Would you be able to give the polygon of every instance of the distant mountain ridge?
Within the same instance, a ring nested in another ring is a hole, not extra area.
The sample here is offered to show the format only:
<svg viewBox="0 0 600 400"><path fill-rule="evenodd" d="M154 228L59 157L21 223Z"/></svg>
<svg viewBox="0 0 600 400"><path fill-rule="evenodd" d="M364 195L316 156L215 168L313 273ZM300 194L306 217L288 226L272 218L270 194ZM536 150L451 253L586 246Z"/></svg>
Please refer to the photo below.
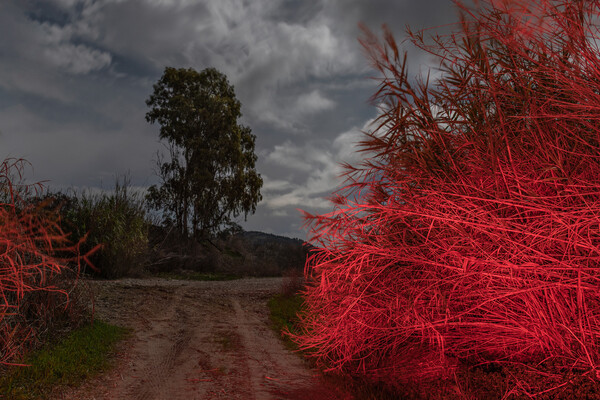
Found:
<svg viewBox="0 0 600 400"><path fill-rule="evenodd" d="M302 245L306 242L298 238L293 238L257 231L244 231L234 235L241 238L246 241L250 242L254 244L261 244L269 242L273 242L291 244L297 244Z"/></svg>

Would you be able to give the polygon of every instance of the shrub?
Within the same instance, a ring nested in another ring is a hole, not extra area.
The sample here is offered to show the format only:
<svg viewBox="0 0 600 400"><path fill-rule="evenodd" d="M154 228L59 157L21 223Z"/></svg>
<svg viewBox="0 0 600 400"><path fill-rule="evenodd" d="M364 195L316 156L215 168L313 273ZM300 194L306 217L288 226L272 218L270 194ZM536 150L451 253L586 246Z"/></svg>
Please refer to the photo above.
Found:
<svg viewBox="0 0 600 400"><path fill-rule="evenodd" d="M360 166L348 167L348 185L334 196L335 212L310 218L313 244L319 247L307 264L306 314L303 319L304 332L295 339L325 366L399 386L412 381L424 383L450 376L463 364L513 365L545 361L526 370L528 375L553 378L545 383L527 385L520 381L505 391L527 395L560 389L570 371L597 381L600 376L600 300L598 262L600 255L598 208L600 197L600 54L597 47L599 1L482 1L477 10L461 6L460 31L427 44L421 33L408 32L411 42L440 59L440 78L431 85L425 78L410 82L405 60L391 34L386 29L383 42L366 30L362 43L383 78L375 98L382 108L375 132L368 133L362 145L371 156Z"/></svg>
<svg viewBox="0 0 600 400"><path fill-rule="evenodd" d="M13 183L16 178L20 180L26 161L9 159L0 163L0 189L2 196L0 203L0 364L5 364L15 360L33 343L38 334L57 326L58 320L73 317L78 310L72 307L70 294L74 293L81 260L87 261L94 249L82 256L76 256L66 259L56 255L60 254L79 254L79 243L71 244L60 226L58 214L51 212L45 212L42 208L27 203L22 198L32 191L41 189L41 185L30 186ZM65 266L67 261L73 261L78 268L69 271Z"/></svg>
<svg viewBox="0 0 600 400"><path fill-rule="evenodd" d="M72 233L72 240L86 239L82 249L87 250L98 246L102 247L91 259L96 268L92 272L99 276L109 279L140 274L145 263L148 251L148 223L146 217L143 200L134 193L128 191L128 179L124 177L116 180L114 193L101 195L82 194L70 196L60 193L48 195L55 202L60 202L63 220Z"/></svg>
<svg viewBox="0 0 600 400"><path fill-rule="evenodd" d="M110 357L119 341L127 337L129 329L111 325L98 320L92 323L73 330L61 340L48 342L38 350L27 355L24 361L31 367L25 368L12 368L7 370L5 374L0 375L0 392L6 399L19 400L34 400L56 398L67 398L62 392L68 387L75 387L85 380L111 367L114 361Z"/></svg>

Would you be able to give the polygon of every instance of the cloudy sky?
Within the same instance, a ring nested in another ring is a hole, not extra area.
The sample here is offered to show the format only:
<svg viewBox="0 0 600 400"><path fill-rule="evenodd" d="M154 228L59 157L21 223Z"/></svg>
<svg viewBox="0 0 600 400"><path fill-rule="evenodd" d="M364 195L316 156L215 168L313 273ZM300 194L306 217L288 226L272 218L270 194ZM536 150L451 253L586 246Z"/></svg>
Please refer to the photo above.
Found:
<svg viewBox="0 0 600 400"><path fill-rule="evenodd" d="M156 151L164 148L158 140L158 127L145 122L146 100L166 66L202 69L213 66L227 75L242 105L242 123L250 127L256 136L257 169L264 179L263 198L255 215L240 221L245 229L305 238L300 208L317 214L332 210L326 198L341 183L339 162L358 162L353 146L378 111L368 100L376 88L369 64L358 42L360 21L376 32L386 22L401 40L407 23L413 30L455 22L457 13L451 0L12 0L0 0L0 158L24 157L34 166L25 173L29 181L46 180L51 191L72 188L113 188L115 176L129 173L132 185L140 190L158 182L155 172ZM421 54L410 58L412 72L431 61Z"/></svg>

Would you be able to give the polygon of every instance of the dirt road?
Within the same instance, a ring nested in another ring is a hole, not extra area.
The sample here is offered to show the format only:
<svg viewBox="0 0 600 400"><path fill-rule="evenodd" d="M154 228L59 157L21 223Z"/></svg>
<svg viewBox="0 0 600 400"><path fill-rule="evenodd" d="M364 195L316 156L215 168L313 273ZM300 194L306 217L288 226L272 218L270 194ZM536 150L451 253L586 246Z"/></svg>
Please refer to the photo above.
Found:
<svg viewBox="0 0 600 400"><path fill-rule="evenodd" d="M242 399L246 400L299 399L321 400L352 399L349 395L328 386L316 371L310 370L302 359L285 348L278 337L269 327L267 300L281 288L282 278L264 278L213 282L195 282L155 279L131 279L90 283L96 294L96 315L103 320L134 329L134 335L120 348L118 365L113 371L87 383L81 388L60 394L58 399L188 400L197 399Z"/></svg>

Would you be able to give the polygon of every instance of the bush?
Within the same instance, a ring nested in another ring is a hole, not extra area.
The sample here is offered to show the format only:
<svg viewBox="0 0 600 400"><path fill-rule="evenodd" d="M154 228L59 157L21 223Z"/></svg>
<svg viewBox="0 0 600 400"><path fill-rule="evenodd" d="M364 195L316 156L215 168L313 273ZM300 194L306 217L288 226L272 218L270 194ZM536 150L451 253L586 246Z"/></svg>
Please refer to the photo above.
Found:
<svg viewBox="0 0 600 400"><path fill-rule="evenodd" d="M349 183L336 197L337 209L329 215L311 216L313 243L320 248L307 264L311 283L306 292L304 332L295 339L330 369L342 370L397 386L412 382L435 382L453 375L462 366L531 364L523 378L503 391L525 396L544 391L550 396L565 383L570 372L596 380L600 377L600 297L597 261L600 256L598 205L600 198L600 54L597 48L599 1L482 1L477 11L462 7L461 31L427 45L421 33L408 32L413 43L438 57L442 69L433 87L425 79L409 82L405 60L388 30L383 43L367 30L362 42L377 69L385 76L374 99L382 105L377 129L366 137L362 146L373 156L349 172ZM523 382L533 376L550 378Z"/></svg>
<svg viewBox="0 0 600 400"><path fill-rule="evenodd" d="M107 195L90 195L84 193L80 196L74 195L70 196L63 193L54 193L46 196L52 200L52 204L59 204L63 221L72 233L72 240L80 240L85 238L85 244L81 247L84 251L98 246L102 248L90 259L95 267L92 272L98 276L111 279L141 274L148 255L148 226L143 201L135 194L128 192L128 179L123 176L122 181L116 180L114 193Z"/></svg>
<svg viewBox="0 0 600 400"><path fill-rule="evenodd" d="M39 207L28 203L22 199L35 189L40 190L42 185L32 186L22 185L12 182L21 177L26 161L9 159L0 163L0 191L2 195L0 202L0 299L0 364L5 364L15 360L36 342L42 332L54 331L59 327L64 327L65 323L76 324L81 321L81 303L73 302L73 298L77 299L76 285L79 271L80 261L88 259L94 249L81 256L74 256L69 259L61 258L60 254L79 254L80 243L71 244L60 226L58 214L46 211ZM70 270L64 266L70 261L78 268Z"/></svg>
<svg viewBox="0 0 600 400"><path fill-rule="evenodd" d="M0 392L7 398L15 400L26 400L56 398L66 398L59 393L65 388L76 386L100 372L107 370L112 364L111 356L118 342L126 337L130 333L128 329L111 325L98 320L91 324L86 325L72 331L61 340L49 342L36 351L27 355L24 361L30 367L24 368L13 368L0 375Z"/></svg>

